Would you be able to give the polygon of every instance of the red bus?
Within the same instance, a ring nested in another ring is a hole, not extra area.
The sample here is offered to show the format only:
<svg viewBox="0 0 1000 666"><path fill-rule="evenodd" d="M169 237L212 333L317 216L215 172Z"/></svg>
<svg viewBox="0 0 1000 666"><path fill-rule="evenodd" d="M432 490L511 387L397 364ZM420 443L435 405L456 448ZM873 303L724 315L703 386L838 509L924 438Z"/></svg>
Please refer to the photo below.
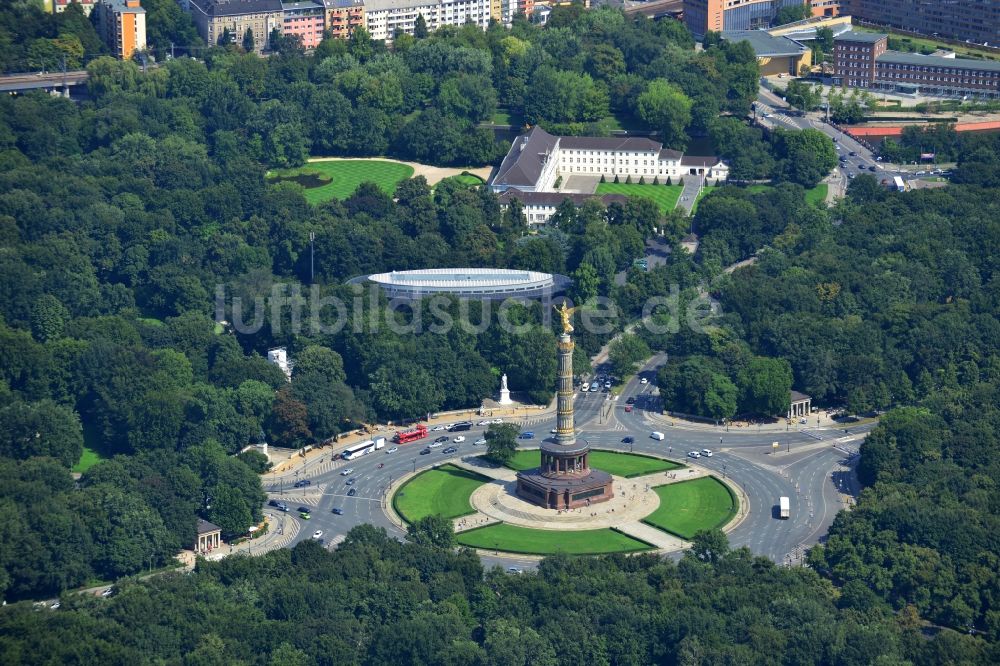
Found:
<svg viewBox="0 0 1000 666"><path fill-rule="evenodd" d="M394 441L399 444L404 444L427 437L429 433L425 425L418 425L414 428L409 430L397 432L394 437Z"/></svg>

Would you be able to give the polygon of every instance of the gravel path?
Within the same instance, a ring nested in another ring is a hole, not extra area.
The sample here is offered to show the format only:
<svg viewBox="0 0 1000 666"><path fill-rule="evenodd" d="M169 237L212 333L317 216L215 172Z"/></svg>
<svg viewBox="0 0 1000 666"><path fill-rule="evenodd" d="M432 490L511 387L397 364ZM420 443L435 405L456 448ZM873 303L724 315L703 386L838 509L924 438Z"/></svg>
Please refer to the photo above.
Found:
<svg viewBox="0 0 1000 666"><path fill-rule="evenodd" d="M484 181L488 180L493 167L467 168L453 168L439 167L413 162L402 161L384 157L362 158L320 157L308 159L308 163L319 162L352 160L365 159L371 159L398 163L408 165L414 169L414 176L424 176L429 184L433 185L445 178L467 172L481 177Z"/></svg>

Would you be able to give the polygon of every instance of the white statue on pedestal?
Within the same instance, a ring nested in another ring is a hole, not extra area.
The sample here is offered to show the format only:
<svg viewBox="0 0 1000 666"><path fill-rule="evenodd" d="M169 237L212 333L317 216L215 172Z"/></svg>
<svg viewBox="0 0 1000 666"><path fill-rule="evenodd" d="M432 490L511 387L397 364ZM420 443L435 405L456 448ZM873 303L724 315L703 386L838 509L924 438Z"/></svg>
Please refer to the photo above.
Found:
<svg viewBox="0 0 1000 666"><path fill-rule="evenodd" d="M504 405L508 405L513 404L507 382L507 374L502 374L501 383L499 404Z"/></svg>

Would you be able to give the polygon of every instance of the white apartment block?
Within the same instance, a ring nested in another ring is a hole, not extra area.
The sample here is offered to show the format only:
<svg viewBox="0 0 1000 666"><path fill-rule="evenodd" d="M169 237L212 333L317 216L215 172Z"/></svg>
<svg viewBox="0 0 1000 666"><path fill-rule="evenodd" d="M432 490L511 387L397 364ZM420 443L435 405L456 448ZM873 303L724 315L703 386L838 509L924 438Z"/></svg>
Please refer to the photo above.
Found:
<svg viewBox="0 0 1000 666"><path fill-rule="evenodd" d="M380 40L391 40L397 29L412 36L418 15L422 15L429 31L448 25L460 26L466 23L472 23L485 30L489 24L491 16L491 0L366 0L365 6L367 29L373 39Z"/></svg>

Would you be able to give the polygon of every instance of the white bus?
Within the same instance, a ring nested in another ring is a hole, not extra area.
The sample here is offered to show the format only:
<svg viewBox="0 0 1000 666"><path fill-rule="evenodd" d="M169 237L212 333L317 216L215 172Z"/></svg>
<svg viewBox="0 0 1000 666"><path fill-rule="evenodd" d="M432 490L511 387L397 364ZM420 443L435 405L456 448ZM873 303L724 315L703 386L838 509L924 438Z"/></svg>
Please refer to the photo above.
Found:
<svg viewBox="0 0 1000 666"><path fill-rule="evenodd" d="M790 502L789 497L785 496L779 497L779 518L784 519L790 518Z"/></svg>
<svg viewBox="0 0 1000 666"><path fill-rule="evenodd" d="M367 440L349 447L343 452L342 457L345 460L353 460L359 457L375 451L384 447L386 441L384 437L380 437L373 440Z"/></svg>

